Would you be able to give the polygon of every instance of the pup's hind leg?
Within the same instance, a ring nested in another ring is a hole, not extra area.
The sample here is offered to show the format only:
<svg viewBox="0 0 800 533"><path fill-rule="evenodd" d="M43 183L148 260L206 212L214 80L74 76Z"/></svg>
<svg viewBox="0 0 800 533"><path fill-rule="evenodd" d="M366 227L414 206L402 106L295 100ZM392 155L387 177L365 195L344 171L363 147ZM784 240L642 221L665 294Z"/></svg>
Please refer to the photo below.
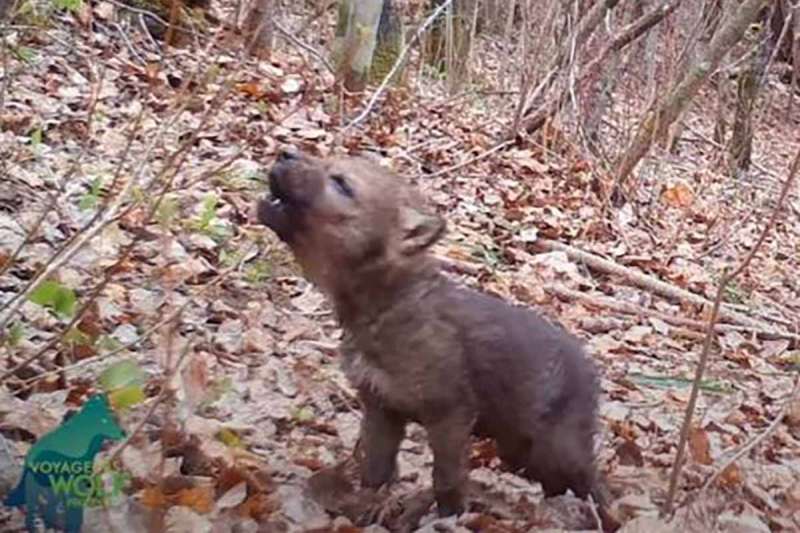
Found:
<svg viewBox="0 0 800 533"><path fill-rule="evenodd" d="M497 447L497 454L506 467L513 472L517 472L526 469L530 463L532 443L531 439L514 434L510 436L506 434L495 439Z"/></svg>
<svg viewBox="0 0 800 533"><path fill-rule="evenodd" d="M572 413L573 416L567 416L532 437L529 456L524 473L528 478L541 482L546 498L565 493L569 488L577 497L584 498L592 491L594 481L593 438L591 421Z"/></svg>
<svg viewBox="0 0 800 533"><path fill-rule="evenodd" d="M609 511L609 503L603 486L598 479L593 453L593 441L591 432L569 427L561 427L552 432L549 438L533 441L528 465L524 471L525 476L541 483L545 497L552 497L564 494L569 488L578 498L585 499L591 495L597 508L604 531L612 532L619 528L619 523Z"/></svg>

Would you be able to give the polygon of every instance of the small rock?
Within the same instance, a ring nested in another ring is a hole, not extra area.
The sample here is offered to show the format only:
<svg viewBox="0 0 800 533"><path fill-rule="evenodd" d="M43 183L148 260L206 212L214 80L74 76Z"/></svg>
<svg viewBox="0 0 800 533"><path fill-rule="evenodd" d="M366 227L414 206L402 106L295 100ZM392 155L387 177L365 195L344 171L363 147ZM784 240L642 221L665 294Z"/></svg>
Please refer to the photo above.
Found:
<svg viewBox="0 0 800 533"><path fill-rule="evenodd" d="M244 350L248 352L258 352L268 356L272 354L274 347L274 338L261 328L250 328L244 332Z"/></svg>
<svg viewBox="0 0 800 533"><path fill-rule="evenodd" d="M285 79L281 85L281 90L286 94L293 94L299 92L302 87L302 79L295 77L289 77Z"/></svg>
<svg viewBox="0 0 800 533"><path fill-rule="evenodd" d="M241 353L243 344L242 330L243 326L241 320L225 320L220 326L214 338L216 344L230 354Z"/></svg>
<svg viewBox="0 0 800 533"><path fill-rule="evenodd" d="M18 458L13 455L11 443L6 440L4 436L0 433L0 494L6 494L17 484L21 477L23 465L22 458Z"/></svg>
<svg viewBox="0 0 800 533"><path fill-rule="evenodd" d="M718 526L720 531L727 533L769 533L770 529L766 524L753 514L734 515L728 512L720 515L718 519Z"/></svg>
<svg viewBox="0 0 800 533"><path fill-rule="evenodd" d="M231 533L256 533L260 531L258 523L254 520L249 518L248 519L242 520L236 523L231 526Z"/></svg>
<svg viewBox="0 0 800 533"><path fill-rule="evenodd" d="M129 301L134 311L143 314L154 314L163 301L163 296L159 291L153 290L149 290L140 288L129 291Z"/></svg>
<svg viewBox="0 0 800 533"><path fill-rule="evenodd" d="M169 260L173 261L182 262L188 260L190 256L186 250L183 246L179 241L175 239L171 239L169 244L166 250L164 250L164 257Z"/></svg>
<svg viewBox="0 0 800 533"><path fill-rule="evenodd" d="M211 237L201 234L195 233L190 236L189 240L191 245L196 249L208 251L212 251L217 247L217 243Z"/></svg>
<svg viewBox="0 0 800 533"><path fill-rule="evenodd" d="M110 336L124 345L127 345L132 343L139 339L137 328L131 324L122 324L113 331Z"/></svg>
<svg viewBox="0 0 800 533"><path fill-rule="evenodd" d="M331 521L327 514L322 507L308 496L303 489L297 486L289 485L284 485L278 488L278 495L282 503L282 514L288 519L295 524L300 525L306 530L313 529L324 529L330 526Z"/></svg>
<svg viewBox="0 0 800 533"><path fill-rule="evenodd" d="M352 528L353 524L347 517L341 516L337 516L333 521L331 525L332 529L336 531L342 528Z"/></svg>

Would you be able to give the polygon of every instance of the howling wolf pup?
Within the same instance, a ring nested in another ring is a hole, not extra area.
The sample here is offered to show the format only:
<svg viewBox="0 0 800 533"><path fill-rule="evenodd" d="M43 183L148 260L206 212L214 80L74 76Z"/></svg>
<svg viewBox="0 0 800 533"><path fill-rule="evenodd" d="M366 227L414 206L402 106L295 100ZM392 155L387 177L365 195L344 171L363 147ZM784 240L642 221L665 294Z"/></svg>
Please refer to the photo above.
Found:
<svg viewBox="0 0 800 533"><path fill-rule="evenodd" d="M531 311L456 284L441 273L438 261L427 251L444 233L445 221L423 207L422 199L396 175L364 159L350 157L321 159L294 151L283 151L269 174L270 194L258 203L258 219L288 244L307 276L331 298L346 335L342 347L343 369L358 393L363 407L361 483L374 489L393 480L396 458L406 423L414 420L425 427L434 456L433 487L440 517L464 512L470 435L475 434L495 438L500 458L516 472L541 483L546 497L562 494L568 489L581 498L592 494L607 530L616 527L596 476L593 447L598 389L595 369L577 340Z"/></svg>

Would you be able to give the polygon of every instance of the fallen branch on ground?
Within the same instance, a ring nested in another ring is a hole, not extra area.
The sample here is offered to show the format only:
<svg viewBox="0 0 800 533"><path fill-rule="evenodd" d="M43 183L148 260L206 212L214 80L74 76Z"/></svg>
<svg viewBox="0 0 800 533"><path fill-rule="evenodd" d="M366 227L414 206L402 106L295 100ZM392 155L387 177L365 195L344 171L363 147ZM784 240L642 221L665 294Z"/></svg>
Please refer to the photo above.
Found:
<svg viewBox="0 0 800 533"><path fill-rule="evenodd" d="M705 322L668 314L627 302L620 301L609 297L593 295L574 290L559 285L551 287L546 287L545 291L564 299L579 300L587 303L592 306L601 307L632 315L653 317L672 325L685 327L694 330L702 331L708 326ZM800 336L765 330L756 330L749 327L726 324L716 324L714 330L718 333L738 332L755 335L759 340L788 340L792 343L789 347L793 349L800 345Z"/></svg>
<svg viewBox="0 0 800 533"><path fill-rule="evenodd" d="M665 297L702 306L710 306L714 303L699 295L654 278L593 254L554 240L539 238L534 245L548 251L564 251L570 259L583 263L592 269L622 277L647 290ZM756 320L730 308L727 304L720 307L720 317L733 323L745 326L758 331L786 337L796 337L792 334L774 329L769 324Z"/></svg>

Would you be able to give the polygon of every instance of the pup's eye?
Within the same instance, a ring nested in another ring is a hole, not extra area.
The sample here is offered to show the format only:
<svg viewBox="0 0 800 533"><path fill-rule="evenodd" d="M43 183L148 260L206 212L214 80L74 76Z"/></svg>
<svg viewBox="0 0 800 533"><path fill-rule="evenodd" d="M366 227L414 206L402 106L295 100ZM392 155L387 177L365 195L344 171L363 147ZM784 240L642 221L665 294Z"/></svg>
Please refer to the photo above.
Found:
<svg viewBox="0 0 800 533"><path fill-rule="evenodd" d="M347 181L344 176L336 174L331 176L331 180L332 180L338 192L350 198L354 198L354 192L350 185Z"/></svg>

